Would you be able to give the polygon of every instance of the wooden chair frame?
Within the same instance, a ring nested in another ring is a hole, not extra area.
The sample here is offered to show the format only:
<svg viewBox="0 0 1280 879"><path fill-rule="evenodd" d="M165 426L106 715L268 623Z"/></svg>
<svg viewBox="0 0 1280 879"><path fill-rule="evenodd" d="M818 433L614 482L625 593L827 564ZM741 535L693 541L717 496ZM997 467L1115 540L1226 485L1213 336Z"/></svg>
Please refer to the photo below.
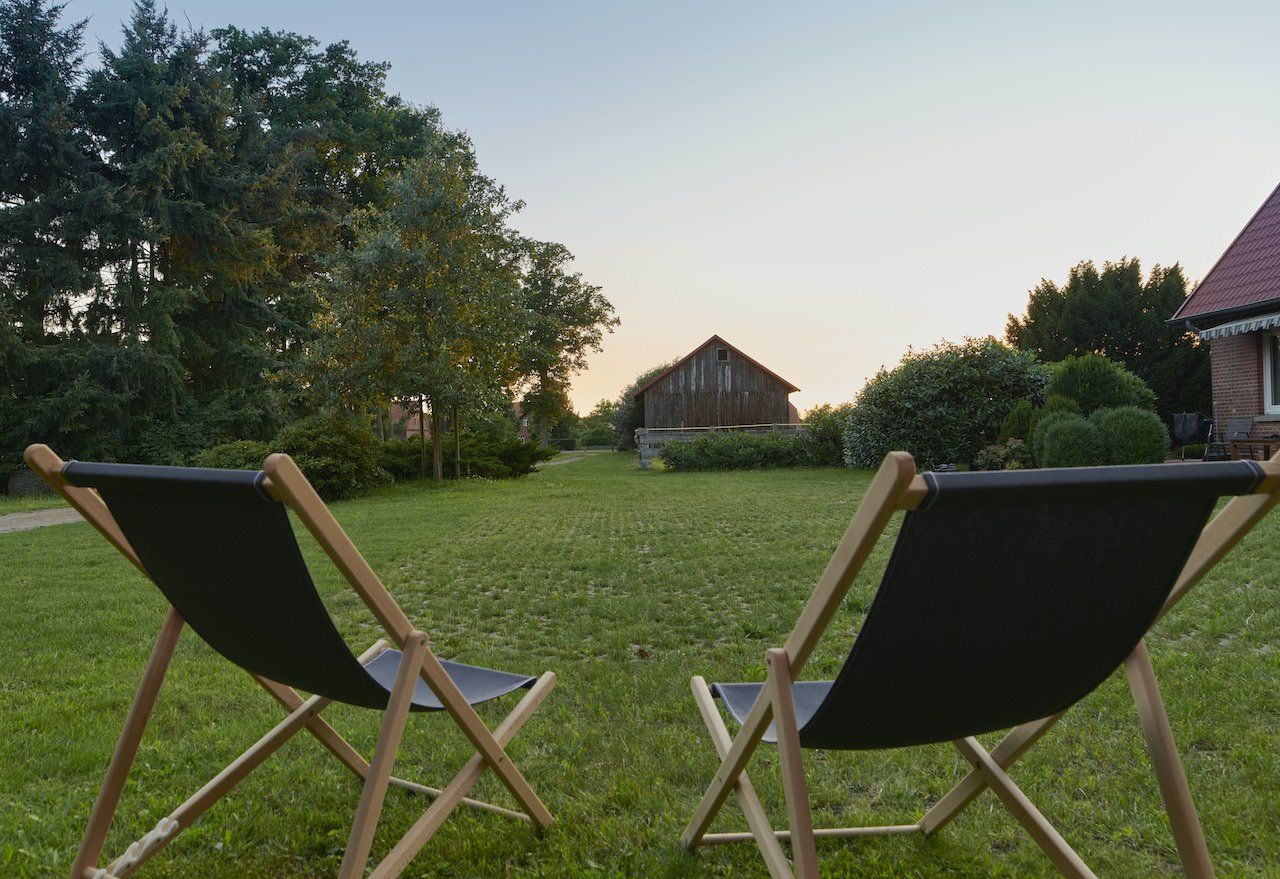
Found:
<svg viewBox="0 0 1280 879"><path fill-rule="evenodd" d="M433 802L370 874L372 879L398 877L455 808L462 804L528 822L544 831L554 820L504 749L556 684L556 674L545 671L495 730L488 729L429 648L427 635L415 628L290 457L277 453L264 461L266 492L293 510L387 632L388 638L379 640L358 658L363 664L394 644L404 652L388 701L372 760L367 760L319 715L332 701L318 695L305 699L292 688L257 675L251 675L288 713L284 719L107 866L99 866L102 849L126 781L184 623L173 606L168 609L113 754L70 873L71 879L126 879L294 735L304 728L364 783L338 877L344 879L363 876L387 788L391 785L432 796ZM418 678L424 680L477 752L442 790L395 777L391 774ZM61 473L64 462L45 445L37 444L26 449L25 461L148 578L149 574L96 491L71 485ZM516 811L467 797L486 769L492 769L525 811Z"/></svg>
<svg viewBox="0 0 1280 879"><path fill-rule="evenodd" d="M755 840L774 879L818 877L816 838L936 832L990 787L1066 877L1093 879L1093 873L1006 773L1066 712L1013 728L989 753L973 736L952 743L974 769L914 824L847 828L813 828L791 689L859 571L896 512L916 509L927 495L927 487L907 452L888 454L783 647L767 650L767 681L735 737L731 737L705 679L693 677L692 692L721 763L680 839L685 848ZM1213 868L1145 643L1141 641L1123 663L1184 871L1192 879L1213 879ZM1252 494L1234 498L1206 525L1156 619L1168 612L1280 501L1280 454L1260 464L1266 474ZM745 770L771 721L775 722L789 830L774 831ZM732 790L748 820L749 832L709 833L708 828ZM791 844L793 862L788 861L780 842Z"/></svg>

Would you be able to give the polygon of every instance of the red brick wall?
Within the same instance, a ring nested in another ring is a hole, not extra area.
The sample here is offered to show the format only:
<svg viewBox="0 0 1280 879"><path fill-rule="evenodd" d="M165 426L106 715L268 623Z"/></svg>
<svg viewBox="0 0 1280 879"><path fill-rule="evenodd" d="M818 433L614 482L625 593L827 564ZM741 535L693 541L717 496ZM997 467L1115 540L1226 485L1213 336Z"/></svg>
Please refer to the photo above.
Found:
<svg viewBox="0 0 1280 879"><path fill-rule="evenodd" d="M1210 340L1214 417L1223 421L1231 417L1260 415L1263 411L1263 383L1261 369L1261 348L1262 332L1253 332Z"/></svg>

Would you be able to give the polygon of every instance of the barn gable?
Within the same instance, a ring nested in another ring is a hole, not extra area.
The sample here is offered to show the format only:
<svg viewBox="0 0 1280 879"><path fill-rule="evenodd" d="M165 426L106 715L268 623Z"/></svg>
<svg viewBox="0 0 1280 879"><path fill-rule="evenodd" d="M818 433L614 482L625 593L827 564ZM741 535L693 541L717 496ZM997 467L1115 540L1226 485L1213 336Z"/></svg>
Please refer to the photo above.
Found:
<svg viewBox="0 0 1280 879"><path fill-rule="evenodd" d="M776 424L786 424L791 420L788 396L799 389L721 338L715 335L636 392L634 397L643 404L645 428L697 428Z"/></svg>

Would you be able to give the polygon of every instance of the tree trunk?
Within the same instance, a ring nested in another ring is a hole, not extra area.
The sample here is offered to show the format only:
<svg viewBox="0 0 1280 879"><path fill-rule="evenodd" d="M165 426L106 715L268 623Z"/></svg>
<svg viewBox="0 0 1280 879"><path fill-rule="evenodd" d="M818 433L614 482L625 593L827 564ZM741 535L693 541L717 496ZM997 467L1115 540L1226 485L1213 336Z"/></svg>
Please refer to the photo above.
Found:
<svg viewBox="0 0 1280 879"><path fill-rule="evenodd" d="M433 479L437 482L442 482L443 478L442 457L442 442L441 419L438 407L433 403L431 411L432 456L433 472Z"/></svg>
<svg viewBox="0 0 1280 879"><path fill-rule="evenodd" d="M425 477L427 473L426 430L425 398L420 396L418 400L420 444L420 476Z"/></svg>
<svg viewBox="0 0 1280 879"><path fill-rule="evenodd" d="M547 447L549 445L548 432L548 426L547 421L544 419L540 421L539 428L540 443L543 448Z"/></svg>
<svg viewBox="0 0 1280 879"><path fill-rule="evenodd" d="M460 434L457 406L452 407L452 413L454 448L454 471L455 479L461 479Z"/></svg>

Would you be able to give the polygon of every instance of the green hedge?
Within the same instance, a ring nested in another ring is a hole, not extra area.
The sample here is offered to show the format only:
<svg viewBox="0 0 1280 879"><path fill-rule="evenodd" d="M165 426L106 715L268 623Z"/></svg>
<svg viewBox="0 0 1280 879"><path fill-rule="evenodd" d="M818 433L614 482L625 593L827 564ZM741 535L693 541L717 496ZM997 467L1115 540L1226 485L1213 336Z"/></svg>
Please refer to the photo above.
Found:
<svg viewBox="0 0 1280 879"><path fill-rule="evenodd" d="M1031 399L1022 399L1017 402L1007 416L1002 420L997 437L997 444L1005 444L1011 439L1025 440L1029 437L1033 419L1037 410Z"/></svg>
<svg viewBox="0 0 1280 879"><path fill-rule="evenodd" d="M777 431L759 434L731 431L712 431L687 442L669 442L660 447L660 458L666 468L679 471L756 469L797 466L805 463L805 451L797 437L785 436Z"/></svg>
<svg viewBox="0 0 1280 879"><path fill-rule="evenodd" d="M796 436L799 457L805 465L819 467L838 467L843 465L843 427L853 409L852 403L835 406L824 404L806 412L803 420L804 428Z"/></svg>
<svg viewBox="0 0 1280 879"><path fill-rule="evenodd" d="M1029 440L1032 458L1036 466L1047 466L1043 463L1045 453L1044 442L1047 431L1052 427L1065 421L1085 421L1080 413L1062 410L1052 412L1046 413L1036 419Z"/></svg>

